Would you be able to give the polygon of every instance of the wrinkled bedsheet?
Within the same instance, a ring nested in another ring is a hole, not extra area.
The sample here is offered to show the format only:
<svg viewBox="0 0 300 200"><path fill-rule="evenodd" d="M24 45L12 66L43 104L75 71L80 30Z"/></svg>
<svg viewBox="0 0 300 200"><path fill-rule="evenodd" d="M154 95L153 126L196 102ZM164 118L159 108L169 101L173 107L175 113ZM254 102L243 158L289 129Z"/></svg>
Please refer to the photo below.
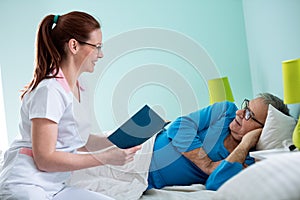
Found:
<svg viewBox="0 0 300 200"><path fill-rule="evenodd" d="M71 185L85 188L94 191L99 192L112 197L118 200L163 200L167 199L176 200L190 200L194 199L203 200L207 200L212 199L212 197L215 192L206 190L204 185L198 184L187 186L178 186L166 187L162 189L152 189L145 192L147 185L148 170L151 159L154 140L154 136L153 138L144 143L142 149L137 154L134 161L124 166L102 166L80 170L73 172L68 184ZM0 170L2 166L3 155L0 150Z"/></svg>
<svg viewBox="0 0 300 200"><path fill-rule="evenodd" d="M74 171L70 180L69 184L74 186L78 186L110 196L116 199L125 200L131 200L135 200L140 198L147 187L147 183L148 171L151 159L153 146L154 142L154 137L153 137L144 143L141 150L134 156L134 161L127 164L123 166L112 166L110 165L100 166L92 168Z"/></svg>
<svg viewBox="0 0 300 200"><path fill-rule="evenodd" d="M129 163L124 166L101 166L77 171L73 172L72 176L69 183L70 185L82 187L94 191L110 196L118 200L152 200L168 199L181 200L198 199L209 200L214 192L212 191L205 190L205 185L197 184L190 186L180 186L166 187L162 189L152 189L145 192L148 184L147 183L148 171L151 159L154 141L154 137L144 143L142 148L135 157L133 162Z"/></svg>

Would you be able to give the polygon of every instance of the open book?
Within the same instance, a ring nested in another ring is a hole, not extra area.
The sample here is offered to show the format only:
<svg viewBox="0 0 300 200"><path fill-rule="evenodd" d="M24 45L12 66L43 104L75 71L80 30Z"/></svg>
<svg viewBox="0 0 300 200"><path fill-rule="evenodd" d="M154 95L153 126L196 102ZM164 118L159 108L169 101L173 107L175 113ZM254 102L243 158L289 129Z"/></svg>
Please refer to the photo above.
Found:
<svg viewBox="0 0 300 200"><path fill-rule="evenodd" d="M143 107L115 131L107 138L118 147L123 149L132 147L138 145L142 144L154 135L162 131L169 122L163 119L153 110L147 105Z"/></svg>

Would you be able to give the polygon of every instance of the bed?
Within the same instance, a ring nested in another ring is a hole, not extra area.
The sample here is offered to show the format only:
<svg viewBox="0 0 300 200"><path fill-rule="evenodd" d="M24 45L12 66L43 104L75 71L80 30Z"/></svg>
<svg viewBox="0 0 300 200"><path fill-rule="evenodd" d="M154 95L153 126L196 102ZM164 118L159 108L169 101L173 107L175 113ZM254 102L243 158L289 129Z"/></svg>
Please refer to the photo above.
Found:
<svg viewBox="0 0 300 200"><path fill-rule="evenodd" d="M261 161L247 168L224 184L218 191L212 191L206 190L204 185L196 184L189 186L176 186L166 187L162 189L153 189L143 192L145 187L143 179L134 179L131 181L122 180L118 177L115 178L120 182L113 181L105 177L104 179L94 174L97 170L93 170L79 176L81 179L76 186L81 186L92 190L101 192L113 197L118 200L163 200L167 199L178 200L187 200L191 199L208 200L218 199L222 200L226 199L231 200L240 200L254 199L258 200L262 199L283 200L300 200L300 168L300 151L297 152L293 152L278 154ZM82 179L85 175L87 179L83 183Z"/></svg>
<svg viewBox="0 0 300 200"><path fill-rule="evenodd" d="M162 189L152 189L144 192L147 187L147 178L148 168L150 163L154 137L143 144L143 147L136 156L134 161L124 166L119 167L111 166L101 166L82 170L74 171L68 184L75 186L82 187L111 196L118 200L160 200L164 199L181 200L198 199L209 200L213 199L232 200L263 199L282 200L280 199L296 200L300 200L300 152L298 151L281 154L276 155L256 163L232 178L224 184L216 191L212 191L206 190L204 185L196 184L189 186L176 186L166 187ZM291 134L295 124L295 120L290 117L283 116L274 109L269 108L267 120L260 139L258 148L262 149L283 148L282 142L291 138ZM0 158L4 155L0 153ZM2 163L0 159L0 169Z"/></svg>
<svg viewBox="0 0 300 200"><path fill-rule="evenodd" d="M92 169L87 169L74 172L70 184L96 191L106 194L113 197L118 200L148 200L175 199L173 200L203 199L207 200L214 199L228 199L232 200L237 199L300 199L300 164L300 152L287 153L278 155L261 161L247 168L224 184L218 191L212 191L206 190L204 185L196 184L189 186L176 186L166 187L162 189L152 189L144 192L147 187L147 179L148 167L150 163L154 137L144 143L142 150L138 154L134 161L125 167L115 167L103 166ZM257 150L265 150L279 148L285 148L283 141L290 141L292 133L296 123L293 118L284 115L273 107L269 106L267 119L261 137L257 146Z"/></svg>
<svg viewBox="0 0 300 200"><path fill-rule="evenodd" d="M254 200L252 199L261 200L269 199L276 200L300 200L300 153L298 150L297 152L285 153L275 155L259 162L247 168L224 184L216 191L212 191L206 190L204 185L196 184L189 186L176 186L166 187L162 189L153 189L143 192L143 183L136 180L126 183L124 181L118 184L116 181L111 188L110 183L111 180L98 178L90 179L86 182L79 181L83 187L104 193L113 197L118 200L163 200L167 199L178 200L190 200L188 199L211 200L215 199L218 200ZM94 174L90 174L87 176L91 176ZM100 180L103 184L99 184Z"/></svg>
<svg viewBox="0 0 300 200"><path fill-rule="evenodd" d="M154 139L154 137L144 143L142 148L135 157L134 161L124 166L102 166L81 170L74 172L70 180L69 184L75 186L82 187L105 194L119 200L135 200L139 199L144 200L176 199L180 200L185 199L211 199L211 195L215 192L206 190L204 185L200 184L196 184L189 186L178 186L166 187L162 189L152 189L145 192L147 185L147 181L148 169L150 164Z"/></svg>
<svg viewBox="0 0 300 200"><path fill-rule="evenodd" d="M281 154L269 158L249 167L228 181L217 191L212 191L206 190L204 185L196 184L189 186L178 186L166 187L160 190L152 189L144 193L139 193L139 188L135 189L126 193L122 193L122 191L117 191L124 185L116 185L116 187L107 190L115 194L115 199L126 200L163 200L167 199L176 200L190 200L194 199L203 200L253 200L253 199L260 200L270 199L275 200L300 200L300 172L299 168L300 164L300 151L291 153ZM96 179L90 181L90 184L84 184L87 189L91 186L102 186L95 182ZM0 168L2 163L0 158ZM101 181L105 183L105 180Z"/></svg>

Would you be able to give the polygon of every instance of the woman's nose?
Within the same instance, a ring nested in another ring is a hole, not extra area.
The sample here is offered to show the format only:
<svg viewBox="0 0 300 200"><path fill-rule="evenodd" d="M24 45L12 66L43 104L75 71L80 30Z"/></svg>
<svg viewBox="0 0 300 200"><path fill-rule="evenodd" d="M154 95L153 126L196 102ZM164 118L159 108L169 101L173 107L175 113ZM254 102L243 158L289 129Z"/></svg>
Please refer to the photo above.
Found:
<svg viewBox="0 0 300 200"><path fill-rule="evenodd" d="M103 58L104 56L103 52L102 51L101 49L98 53L98 58Z"/></svg>

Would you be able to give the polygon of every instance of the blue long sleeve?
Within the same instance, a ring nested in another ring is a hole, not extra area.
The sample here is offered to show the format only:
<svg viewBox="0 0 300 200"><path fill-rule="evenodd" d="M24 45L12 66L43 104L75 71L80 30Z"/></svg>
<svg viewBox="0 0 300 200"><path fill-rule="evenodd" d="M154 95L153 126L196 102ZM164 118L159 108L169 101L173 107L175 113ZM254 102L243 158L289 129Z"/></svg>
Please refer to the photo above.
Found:
<svg viewBox="0 0 300 200"><path fill-rule="evenodd" d="M224 135L228 132L228 127L231 122L235 117L237 108L236 105L230 102L219 102L209 106L201 109L191 113L185 116L180 117L175 120L166 131L167 136L171 139L172 145L180 152L187 152L203 146L203 142L205 144L204 148L208 151L206 152L209 153L218 141L218 139Z"/></svg>
<svg viewBox="0 0 300 200"><path fill-rule="evenodd" d="M232 163L225 160L223 160L220 164L213 172L209 177L206 182L206 189L209 190L216 190L225 182L235 175L239 173L243 169L243 165L241 163L235 162Z"/></svg>

